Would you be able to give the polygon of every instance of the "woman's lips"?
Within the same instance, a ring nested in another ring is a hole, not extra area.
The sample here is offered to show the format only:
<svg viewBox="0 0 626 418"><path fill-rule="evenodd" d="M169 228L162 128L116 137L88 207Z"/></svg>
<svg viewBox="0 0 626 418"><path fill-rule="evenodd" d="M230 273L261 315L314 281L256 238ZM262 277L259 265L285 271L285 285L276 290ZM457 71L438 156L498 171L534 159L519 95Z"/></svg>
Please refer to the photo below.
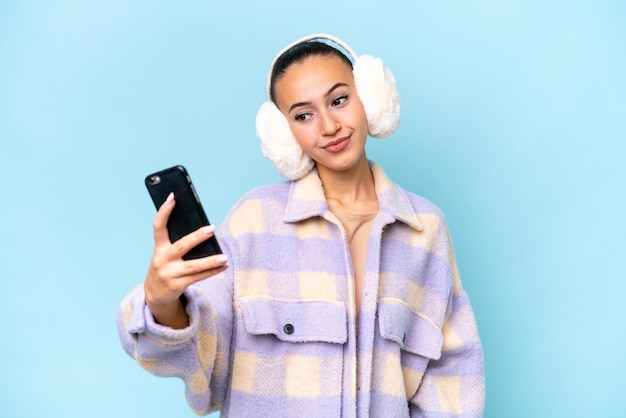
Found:
<svg viewBox="0 0 626 418"><path fill-rule="evenodd" d="M349 145L350 141L350 136L347 136L331 142L324 146L323 145L323 149L331 153L337 153L343 150Z"/></svg>

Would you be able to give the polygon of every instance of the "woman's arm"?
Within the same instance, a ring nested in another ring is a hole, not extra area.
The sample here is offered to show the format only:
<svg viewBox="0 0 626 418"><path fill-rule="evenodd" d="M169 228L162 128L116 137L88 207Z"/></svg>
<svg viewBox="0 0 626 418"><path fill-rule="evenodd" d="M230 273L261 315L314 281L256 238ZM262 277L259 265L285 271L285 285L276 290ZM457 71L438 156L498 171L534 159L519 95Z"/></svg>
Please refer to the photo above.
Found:
<svg viewBox="0 0 626 418"><path fill-rule="evenodd" d="M186 261L182 259L183 254L213 234L213 227L204 227L173 243L168 240L167 221L175 203L172 194L157 212L154 222L155 249L144 284L134 289L123 301L118 312L117 322L120 339L126 352L148 371L159 376L174 376L185 380L187 397L190 407L198 414L204 414L219 407L223 400L229 368L221 359L229 359L230 339L232 328L232 293L227 269L226 256L220 255Z"/></svg>

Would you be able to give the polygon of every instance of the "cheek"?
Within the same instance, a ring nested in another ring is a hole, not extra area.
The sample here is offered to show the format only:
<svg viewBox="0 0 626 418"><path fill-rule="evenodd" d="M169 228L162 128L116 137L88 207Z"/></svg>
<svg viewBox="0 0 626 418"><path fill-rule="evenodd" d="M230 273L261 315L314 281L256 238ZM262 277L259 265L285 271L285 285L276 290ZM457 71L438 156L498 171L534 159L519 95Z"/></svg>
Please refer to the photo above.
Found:
<svg viewBox="0 0 626 418"><path fill-rule="evenodd" d="M352 123L356 126L367 129L368 125L363 105L359 98L357 97L358 100L352 102L351 110L351 114L353 115L352 119Z"/></svg>
<svg viewBox="0 0 626 418"><path fill-rule="evenodd" d="M353 121L354 126L357 126L362 130L368 131L368 124L366 116L364 110L362 106L359 106L358 110L355 111Z"/></svg>
<svg viewBox="0 0 626 418"><path fill-rule="evenodd" d="M312 133L313 129L312 123L308 124L294 123L290 123L289 125L292 133L298 144L303 148L310 147L313 142L313 137Z"/></svg>
<svg viewBox="0 0 626 418"><path fill-rule="evenodd" d="M365 130L366 133L368 130L368 122L366 116L364 112L363 111L360 118L360 122L361 129Z"/></svg>

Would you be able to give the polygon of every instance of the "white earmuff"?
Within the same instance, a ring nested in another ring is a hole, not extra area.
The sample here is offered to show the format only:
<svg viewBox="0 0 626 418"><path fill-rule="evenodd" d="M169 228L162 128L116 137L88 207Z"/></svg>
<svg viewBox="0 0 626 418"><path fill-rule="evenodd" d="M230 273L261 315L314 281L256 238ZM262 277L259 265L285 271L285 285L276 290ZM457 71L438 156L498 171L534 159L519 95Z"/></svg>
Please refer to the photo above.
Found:
<svg viewBox="0 0 626 418"><path fill-rule="evenodd" d="M353 63L353 71L356 89L365 111L369 135L376 138L383 138L394 132L400 122L400 100L394 76L383 64L381 60L368 55L357 56L351 48L339 39L325 34L315 34L300 39L289 45L279 52L271 64L267 82L267 101L261 105L256 118L256 131L260 141L263 154L274 166L281 175L290 180L295 180L304 176L312 169L314 162L301 148L292 133L287 120L270 98L271 79L276 61L286 52L295 46L308 42L317 42L330 41L347 52ZM338 47L328 44L342 52Z"/></svg>

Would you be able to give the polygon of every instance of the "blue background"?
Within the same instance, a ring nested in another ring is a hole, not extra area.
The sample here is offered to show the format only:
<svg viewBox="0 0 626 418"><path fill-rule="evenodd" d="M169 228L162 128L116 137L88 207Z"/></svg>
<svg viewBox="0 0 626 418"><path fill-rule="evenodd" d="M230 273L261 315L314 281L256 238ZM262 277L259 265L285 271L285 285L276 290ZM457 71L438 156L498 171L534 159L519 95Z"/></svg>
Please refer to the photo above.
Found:
<svg viewBox="0 0 626 418"><path fill-rule="evenodd" d="M152 250L151 222L155 211L142 182L145 174L179 163L187 166L212 221L218 224L241 195L255 186L281 179L261 155L254 129L255 113L264 97L266 71L275 53L288 43L308 33L329 32L343 39L358 52L380 56L396 75L403 102L403 123L391 139L370 141L367 152L399 184L436 202L448 216L464 286L472 299L486 356L487 417L626 417L626 315L625 222L626 58L626 2L618 0L393 1L319 0L314 2L272 1L0 1L0 407L1 417L190 417L180 380L154 378L129 359L119 345L114 320L118 303L133 285L142 282Z"/></svg>

